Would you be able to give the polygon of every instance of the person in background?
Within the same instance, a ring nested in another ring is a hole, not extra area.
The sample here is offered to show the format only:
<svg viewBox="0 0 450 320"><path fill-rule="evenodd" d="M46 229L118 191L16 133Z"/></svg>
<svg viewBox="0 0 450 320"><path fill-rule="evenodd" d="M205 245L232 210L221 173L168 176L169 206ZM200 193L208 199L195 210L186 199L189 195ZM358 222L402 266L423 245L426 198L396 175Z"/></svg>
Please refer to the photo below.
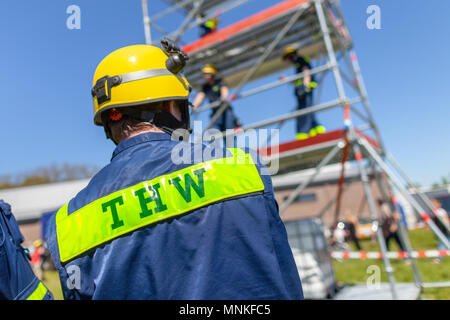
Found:
<svg viewBox="0 0 450 320"><path fill-rule="evenodd" d="M200 37L203 37L207 35L216 31L219 23L220 22L219 18L216 16L210 19L205 21L202 23L200 23ZM206 17L205 13L200 13L197 19L201 21Z"/></svg>
<svg viewBox="0 0 450 320"><path fill-rule="evenodd" d="M403 207L398 201L396 205L400 215L401 221L407 230L408 226L408 223L405 211Z"/></svg>
<svg viewBox="0 0 450 320"><path fill-rule="evenodd" d="M391 238L397 243L401 251L405 251L405 249L399 235L399 227L398 223L401 223L399 214L395 210L393 213L390 203L378 198L378 204L380 208L381 215L380 220L381 226L387 249L389 252L389 246Z"/></svg>
<svg viewBox="0 0 450 320"><path fill-rule="evenodd" d="M205 81L200 92L196 96L191 106L195 109L200 106L206 97L210 103L226 100L229 94L229 89L222 79L217 77L217 70L212 64L206 64L202 69L203 77ZM242 126L239 120L235 115L230 105L228 105L227 109L222 113L212 126L214 128L223 132L227 129L232 129ZM211 109L210 117L212 118L217 110L221 107L221 103L215 107Z"/></svg>
<svg viewBox="0 0 450 320"><path fill-rule="evenodd" d="M442 208L442 204L440 200L438 198L434 198L431 200L434 208L435 208L433 212L435 216L434 215L433 220L442 233L446 236L449 241L450 241L450 233L448 232L448 228L450 225L449 216L446 210ZM438 250L446 250L446 248L443 242L439 240L438 241ZM443 257L439 257L435 259L432 262L437 264L443 261Z"/></svg>
<svg viewBox="0 0 450 320"><path fill-rule="evenodd" d="M350 251L350 247L349 246L346 242L346 235L347 233L345 229L345 223L342 221L338 221L338 222L332 225L331 228L331 235L330 244L333 250L336 251Z"/></svg>
<svg viewBox="0 0 450 320"><path fill-rule="evenodd" d="M344 214L345 217L345 221L347 229L347 233L346 235L347 241L352 241L355 245L358 251L361 251L362 249L358 239L356 229L357 231L358 223L358 219L352 214L350 210L347 209Z"/></svg>
<svg viewBox="0 0 450 320"><path fill-rule="evenodd" d="M306 75L303 79L299 79L294 83L295 89L295 94L297 101L297 110L305 109L313 105L313 92L317 85L314 78L314 75L310 75L311 65L308 58L300 55L295 48L288 46L283 52L282 59L295 66L296 73L305 73ZM314 113L310 113L305 115L304 115L297 118L297 132L296 136L297 140L304 140L326 132L325 127L319 124Z"/></svg>
<svg viewBox="0 0 450 320"><path fill-rule="evenodd" d="M43 280L43 269L42 262L44 254L45 248L44 250L43 241L39 239L35 241L34 240L33 245L34 249L31 255L31 264L34 272L39 279Z"/></svg>

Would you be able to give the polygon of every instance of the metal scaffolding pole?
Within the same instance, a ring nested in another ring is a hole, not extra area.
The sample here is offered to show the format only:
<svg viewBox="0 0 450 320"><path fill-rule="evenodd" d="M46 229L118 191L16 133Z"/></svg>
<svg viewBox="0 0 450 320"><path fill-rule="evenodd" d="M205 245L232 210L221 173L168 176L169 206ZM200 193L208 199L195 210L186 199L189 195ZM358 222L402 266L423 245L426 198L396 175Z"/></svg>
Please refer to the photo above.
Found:
<svg viewBox="0 0 450 320"><path fill-rule="evenodd" d="M185 31L187 28L189 24L195 16L200 10L202 5L205 1L206 0L199 0L195 2L194 3L194 9L190 11L188 15L180 26L177 31L174 32L173 39L176 43L178 41L181 36Z"/></svg>
<svg viewBox="0 0 450 320"><path fill-rule="evenodd" d="M145 36L146 44L149 45L152 43L151 35L150 20L148 13L148 7L147 0L142 0L142 1L143 21L144 25Z"/></svg>
<svg viewBox="0 0 450 320"><path fill-rule="evenodd" d="M428 213L432 213L441 223L448 230L446 231L450 233L450 229L448 225L442 219L442 218L437 215L434 214L434 207L429 198L419 190L415 184L409 177L406 173L400 166L396 160L390 153L386 153L385 155L387 160L390 162L395 169L400 175L407 183L409 187L411 187L428 208L430 212Z"/></svg>
<svg viewBox="0 0 450 320"><path fill-rule="evenodd" d="M243 92L233 97L233 101L251 96L267 90L269 90L283 85L287 83L291 83L296 81L296 80L304 78L307 75L303 72L285 78L281 80L275 81ZM309 74L312 75L322 73L328 71L333 67L329 64L325 64L325 65L317 67L311 70L310 70ZM222 102L218 101L205 106L196 108L192 113L199 113L211 109L220 105Z"/></svg>
<svg viewBox="0 0 450 320"><path fill-rule="evenodd" d="M372 127L369 123L365 123L357 127L358 130L362 132L363 131L365 131L373 128Z"/></svg>
<svg viewBox="0 0 450 320"><path fill-rule="evenodd" d="M348 51L342 40L342 38L338 35L337 39L339 43L343 56L345 62L348 68L353 75L356 82L356 86L350 81L347 82L358 91L362 98L362 102L368 117L371 128L374 132L381 149L384 153L383 143L380 136L378 128L375 123L371 110L370 104L367 93L366 89L357 58L356 53L352 50L350 51L350 60L348 56ZM340 11L338 9L338 15L343 19ZM335 29L336 33L339 35L340 33Z"/></svg>
<svg viewBox="0 0 450 320"><path fill-rule="evenodd" d="M386 243L384 237L382 233L382 229L379 227L378 216L366 171L362 162L362 156L359 144L359 142L352 137L352 142L355 155L359 168L361 179L369 208L371 215L372 220L376 223L376 233L378 241L382 255L383 262L385 266L385 270L387 274L393 299L396 300L398 296L396 291L395 280L393 274L393 269L390 263L390 261L387 255L387 250Z"/></svg>
<svg viewBox="0 0 450 320"><path fill-rule="evenodd" d="M413 255L413 249L411 244L409 240L408 234L406 228L401 220L398 224L400 235L400 239L408 254L407 260L410 261L416 286L422 288L423 283L420 272L418 268L416 259ZM383 182L380 172L376 168L375 163L373 159L371 159L370 164L380 191L383 197L385 202L389 202L391 198L388 194L393 194L392 190L392 186L388 185L390 186L387 188L391 190L387 191ZM398 203L395 203L396 209L399 214L400 212Z"/></svg>
<svg viewBox="0 0 450 320"><path fill-rule="evenodd" d="M185 5L187 5L197 0L186 0L177 3L163 11L158 14L155 15L150 18L150 23L152 24L156 21L160 19L177 10Z"/></svg>
<svg viewBox="0 0 450 320"><path fill-rule="evenodd" d="M382 159L374 149L370 145L364 138L360 137L359 136L358 141L374 160L377 164L389 178L393 184L397 189L407 200L413 207L418 216L425 221L438 238L445 246L450 251L450 243L446 237L417 201L411 196L401 183Z"/></svg>
<svg viewBox="0 0 450 320"><path fill-rule="evenodd" d="M216 16L216 14L212 15L209 15L190 23L185 29L184 32L198 26L199 25L207 21ZM220 10L220 15L221 15L238 7L252 0L241 0L236 2L235 2L230 5ZM174 35L173 31L169 36L171 39Z"/></svg>
<svg viewBox="0 0 450 320"><path fill-rule="evenodd" d="M377 140L383 153L384 153L384 146L378 128L375 124L374 119L372 114L367 92L361 72L359 64L357 58L356 53L352 50L350 54L351 55L350 59L352 63L353 71L356 77L356 79L362 100L363 105L369 118L369 122L371 123L373 129Z"/></svg>
<svg viewBox="0 0 450 320"><path fill-rule="evenodd" d="M246 130L260 128L264 127L284 121L302 116L306 114L322 111L340 106L343 102L340 100L335 100L333 101L318 105L299 110L282 115L268 120L264 120L247 126L243 126L239 132L232 130L228 130L224 132L214 135L215 139L223 138L236 135L241 133ZM349 103L356 103L361 101L359 97L349 100Z"/></svg>
<svg viewBox="0 0 450 320"><path fill-rule="evenodd" d="M325 17L322 5L322 0L315 0L315 6L323 38L328 55L329 61L333 68L333 72L338 93L339 99L345 102L346 98L342 78L340 73L338 64L337 62L335 53L331 39L328 27Z"/></svg>
<svg viewBox="0 0 450 320"><path fill-rule="evenodd" d="M342 148L344 144L337 144L320 162L315 169L314 173L306 179L303 183L299 184L297 188L296 188L282 204L279 210L281 216L284 212L301 193L315 178L320 172L322 168L330 162L337 154Z"/></svg>

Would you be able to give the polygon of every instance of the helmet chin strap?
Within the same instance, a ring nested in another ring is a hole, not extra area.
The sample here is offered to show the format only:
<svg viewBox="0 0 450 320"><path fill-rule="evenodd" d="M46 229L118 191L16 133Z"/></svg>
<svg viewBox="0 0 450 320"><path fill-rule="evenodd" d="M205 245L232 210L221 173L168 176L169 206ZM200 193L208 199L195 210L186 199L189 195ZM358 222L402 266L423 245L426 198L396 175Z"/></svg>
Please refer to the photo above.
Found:
<svg viewBox="0 0 450 320"><path fill-rule="evenodd" d="M190 126L189 103L186 99L181 107L181 120L178 120L173 114L168 111L163 110L159 111L154 111L136 108L126 108L120 111L121 114L126 115L134 119L145 122L148 122L169 135L172 135L175 130L180 129L186 130L189 134L193 132ZM120 142L115 141L112 135L111 129L108 125L107 110L103 119L105 133L107 138L112 140L117 146ZM184 139L185 135L181 135L179 140Z"/></svg>

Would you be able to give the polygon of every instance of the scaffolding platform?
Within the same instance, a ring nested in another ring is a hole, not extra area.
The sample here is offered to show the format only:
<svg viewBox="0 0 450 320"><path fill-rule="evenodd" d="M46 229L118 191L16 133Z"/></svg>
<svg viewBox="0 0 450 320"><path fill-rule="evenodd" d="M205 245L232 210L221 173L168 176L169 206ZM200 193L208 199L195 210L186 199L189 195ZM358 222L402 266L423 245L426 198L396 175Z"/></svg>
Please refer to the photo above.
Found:
<svg viewBox="0 0 450 320"><path fill-rule="evenodd" d="M210 34L184 46L183 50L189 54L190 60L184 72L194 88L200 88L202 81L201 69L205 63L210 63L216 66L225 81L229 87L235 87L253 65L257 62L261 55L277 36L279 32L300 9L304 11L287 33L274 49L250 80L254 80L293 67L281 61L281 53L288 44L300 49L301 54L312 59L316 59L327 54L321 36L321 30L311 2L307 0L285 0L277 4L238 22ZM332 8L327 8L329 23L334 22ZM331 37L333 44L338 45L337 32L332 32ZM345 25L340 24L338 30L346 30ZM346 43L347 48L351 46L351 40Z"/></svg>
<svg viewBox="0 0 450 320"><path fill-rule="evenodd" d="M331 151L331 149L340 143L345 143L344 140L345 130L335 130L304 140L299 140L291 141L275 146L267 147L267 150L258 150L264 161L269 162L275 159L279 162L279 169L278 174L284 174L290 172L312 168ZM360 131L356 130L356 134L357 134L365 138L376 150L380 150L380 146L377 142ZM341 155L339 152L328 164L339 163L341 160ZM349 155L353 155L353 150L349 146ZM366 155L363 151L363 156L367 156Z"/></svg>
<svg viewBox="0 0 450 320"><path fill-rule="evenodd" d="M207 13L215 10L222 6L225 3L233 1L234 0L208 0L203 2L200 6L199 12L207 14ZM174 5L178 5L182 7L186 12L189 12L194 9L194 2L196 1L190 0L167 0L164 2Z"/></svg>

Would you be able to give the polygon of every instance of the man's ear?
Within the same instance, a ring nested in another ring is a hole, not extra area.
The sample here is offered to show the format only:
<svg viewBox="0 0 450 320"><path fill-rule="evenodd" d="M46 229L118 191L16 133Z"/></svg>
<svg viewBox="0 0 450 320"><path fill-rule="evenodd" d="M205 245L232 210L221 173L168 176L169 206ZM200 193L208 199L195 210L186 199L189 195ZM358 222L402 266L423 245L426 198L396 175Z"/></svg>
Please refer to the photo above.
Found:
<svg viewBox="0 0 450 320"><path fill-rule="evenodd" d="M167 112L171 112L171 104L174 102L172 101L163 101L163 110Z"/></svg>

